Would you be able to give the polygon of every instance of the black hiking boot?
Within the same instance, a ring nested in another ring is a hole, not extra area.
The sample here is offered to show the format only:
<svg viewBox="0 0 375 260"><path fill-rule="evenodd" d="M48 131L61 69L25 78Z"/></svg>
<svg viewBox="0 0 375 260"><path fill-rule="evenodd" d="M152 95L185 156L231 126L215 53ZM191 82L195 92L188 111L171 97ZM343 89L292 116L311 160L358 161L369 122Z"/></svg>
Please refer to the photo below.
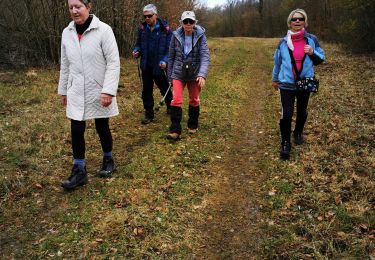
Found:
<svg viewBox="0 0 375 260"><path fill-rule="evenodd" d="M152 109L148 109L145 111L145 115L144 117L141 121L141 123L145 125L149 124L154 121L154 110Z"/></svg>
<svg viewBox="0 0 375 260"><path fill-rule="evenodd" d="M302 133L296 132L298 133L294 132L296 133L293 133L294 138L294 142L296 145L300 145L304 143L302 142L304 142Z"/></svg>
<svg viewBox="0 0 375 260"><path fill-rule="evenodd" d="M103 158L102 167L100 171L99 172L99 177L104 178L108 178L112 177L112 173L115 171L116 171L116 166L114 162L113 157L108 156L104 156Z"/></svg>
<svg viewBox="0 0 375 260"><path fill-rule="evenodd" d="M198 106L194 107L190 105L189 104L189 108L188 115L189 113L188 126L188 132L189 134L193 134L197 132L198 126L198 120L200 112L200 107Z"/></svg>
<svg viewBox="0 0 375 260"><path fill-rule="evenodd" d="M170 112L171 118L171 124L169 130L169 134L167 135L167 139L169 140L176 141L180 139L182 129L181 128L182 113L182 109L181 107L171 106Z"/></svg>
<svg viewBox="0 0 375 260"><path fill-rule="evenodd" d="M154 121L154 118L150 118L146 117L142 119L141 123L145 125L148 124L149 124Z"/></svg>
<svg viewBox="0 0 375 260"><path fill-rule="evenodd" d="M73 168L72 168L70 177L66 180L61 183L61 186L66 190L72 190L79 186L82 186L88 183L88 178L87 174L86 167L82 168L77 165L73 165Z"/></svg>
<svg viewBox="0 0 375 260"><path fill-rule="evenodd" d="M284 141L283 143L282 141L280 153L280 158L283 160L289 160L290 156L291 149L291 145L290 142L286 141Z"/></svg>

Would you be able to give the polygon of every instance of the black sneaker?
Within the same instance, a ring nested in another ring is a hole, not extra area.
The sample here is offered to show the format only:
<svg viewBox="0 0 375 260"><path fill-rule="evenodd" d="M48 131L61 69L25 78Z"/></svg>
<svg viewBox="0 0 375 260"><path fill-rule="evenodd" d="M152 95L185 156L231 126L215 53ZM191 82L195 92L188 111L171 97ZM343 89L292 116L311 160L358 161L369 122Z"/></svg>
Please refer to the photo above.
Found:
<svg viewBox="0 0 375 260"><path fill-rule="evenodd" d="M146 117L142 119L141 123L145 125L148 124L149 124L154 121L154 118Z"/></svg>
<svg viewBox="0 0 375 260"><path fill-rule="evenodd" d="M112 177L112 173L116 170L116 166L114 162L113 157L105 156L103 158L102 167L100 171L99 172L99 177L104 178L108 178Z"/></svg>
<svg viewBox="0 0 375 260"><path fill-rule="evenodd" d="M73 165L73 168L72 168L70 177L66 180L61 183L61 186L66 190L72 190L79 186L82 186L88 183L88 178L87 174L86 167L82 168L77 165Z"/></svg>
<svg viewBox="0 0 375 260"><path fill-rule="evenodd" d="M302 133L295 133L293 134L294 136L294 142L296 145L300 145L304 143L302 142L304 142Z"/></svg>
<svg viewBox="0 0 375 260"><path fill-rule="evenodd" d="M288 160L290 158L291 146L290 142L286 141L284 141L283 143L282 141L280 153L280 158L284 160Z"/></svg>

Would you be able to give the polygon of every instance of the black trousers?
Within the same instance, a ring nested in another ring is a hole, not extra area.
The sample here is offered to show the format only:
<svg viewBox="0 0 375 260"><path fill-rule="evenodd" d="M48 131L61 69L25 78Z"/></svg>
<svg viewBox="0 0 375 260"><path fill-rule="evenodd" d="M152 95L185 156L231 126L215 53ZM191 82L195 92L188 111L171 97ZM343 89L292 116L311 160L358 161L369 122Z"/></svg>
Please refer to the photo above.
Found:
<svg viewBox="0 0 375 260"><path fill-rule="evenodd" d="M289 90L280 90L281 103L282 107L282 117L280 121L280 128L282 137L282 141L290 141L291 127L291 123L294 111L295 101L296 99L297 107L297 111L296 122L294 132L297 133L302 133L307 118L308 112L307 114L307 109L310 93L306 92Z"/></svg>
<svg viewBox="0 0 375 260"><path fill-rule="evenodd" d="M85 159L85 141L84 134L86 126L86 121L78 121L71 119L71 129L72 145L73 155L74 159ZM95 124L96 130L99 136L103 152L112 152L112 137L109 126L109 118L99 118L95 120Z"/></svg>
<svg viewBox="0 0 375 260"><path fill-rule="evenodd" d="M154 106L153 89L154 83L156 84L159 89L162 96L164 96L169 86L168 80L164 74L158 75L154 75L153 73L153 69L151 68L147 68L146 70L142 70L143 89L142 94L142 98L145 111L147 117L152 118L154 117ZM167 95L165 99L165 103L169 108L172 98L172 91L170 90Z"/></svg>

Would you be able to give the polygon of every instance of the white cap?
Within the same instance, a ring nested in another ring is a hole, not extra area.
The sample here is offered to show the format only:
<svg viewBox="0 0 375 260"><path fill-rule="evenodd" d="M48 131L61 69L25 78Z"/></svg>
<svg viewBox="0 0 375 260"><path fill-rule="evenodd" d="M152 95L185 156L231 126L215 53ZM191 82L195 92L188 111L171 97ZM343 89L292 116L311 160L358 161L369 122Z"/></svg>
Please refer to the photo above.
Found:
<svg viewBox="0 0 375 260"><path fill-rule="evenodd" d="M186 19L190 19L194 21L198 21L196 19L195 13L192 11L184 11L181 16L181 21L185 20Z"/></svg>
<svg viewBox="0 0 375 260"><path fill-rule="evenodd" d="M153 4L149 4L147 5L143 8L143 12L144 12L148 11L154 13L152 14L157 14L157 9L155 5Z"/></svg>

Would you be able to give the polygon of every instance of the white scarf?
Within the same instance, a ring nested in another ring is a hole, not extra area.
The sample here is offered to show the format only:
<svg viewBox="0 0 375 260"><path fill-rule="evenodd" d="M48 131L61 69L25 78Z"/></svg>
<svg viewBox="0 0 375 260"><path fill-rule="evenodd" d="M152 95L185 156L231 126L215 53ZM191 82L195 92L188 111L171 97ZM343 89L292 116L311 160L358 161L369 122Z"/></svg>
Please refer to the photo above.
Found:
<svg viewBox="0 0 375 260"><path fill-rule="evenodd" d="M287 45L291 51L294 51L294 46L292 40L292 35L295 35L301 33L301 31L295 32L294 32L290 30L288 30L287 35ZM302 29L303 31L305 30L303 29Z"/></svg>

